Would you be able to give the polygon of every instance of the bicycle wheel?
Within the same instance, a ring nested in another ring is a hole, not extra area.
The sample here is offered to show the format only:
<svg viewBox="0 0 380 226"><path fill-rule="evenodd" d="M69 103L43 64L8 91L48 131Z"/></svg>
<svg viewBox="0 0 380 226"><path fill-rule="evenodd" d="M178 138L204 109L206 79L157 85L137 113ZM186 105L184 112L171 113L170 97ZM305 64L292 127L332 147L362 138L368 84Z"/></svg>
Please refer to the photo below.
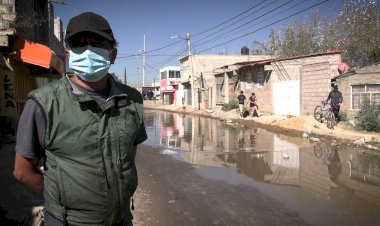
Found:
<svg viewBox="0 0 380 226"><path fill-rule="evenodd" d="M323 113L322 108L321 106L317 106L316 108L315 106L314 113L314 117L317 121L322 122L323 117Z"/></svg>
<svg viewBox="0 0 380 226"><path fill-rule="evenodd" d="M327 127L330 129L334 129L335 121L335 117L333 112L330 112L327 117Z"/></svg>

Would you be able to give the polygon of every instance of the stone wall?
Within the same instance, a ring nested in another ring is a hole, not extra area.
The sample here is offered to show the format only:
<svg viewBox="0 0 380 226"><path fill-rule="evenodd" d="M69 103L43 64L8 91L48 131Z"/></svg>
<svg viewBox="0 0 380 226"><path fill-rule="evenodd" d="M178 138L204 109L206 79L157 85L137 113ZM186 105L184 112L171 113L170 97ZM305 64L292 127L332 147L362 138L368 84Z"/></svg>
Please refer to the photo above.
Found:
<svg viewBox="0 0 380 226"><path fill-rule="evenodd" d="M0 0L0 47L8 47L10 43L9 42L9 36L13 36L15 33L14 25L16 20L15 7L15 0Z"/></svg>

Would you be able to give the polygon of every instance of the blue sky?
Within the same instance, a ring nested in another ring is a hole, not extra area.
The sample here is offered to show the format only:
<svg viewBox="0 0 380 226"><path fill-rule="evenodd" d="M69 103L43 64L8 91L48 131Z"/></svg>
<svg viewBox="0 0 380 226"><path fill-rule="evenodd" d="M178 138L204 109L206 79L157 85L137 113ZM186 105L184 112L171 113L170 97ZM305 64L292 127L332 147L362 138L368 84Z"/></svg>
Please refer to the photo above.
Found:
<svg viewBox="0 0 380 226"><path fill-rule="evenodd" d="M218 53L226 51L230 54L239 53L242 46L252 47L252 40L266 41L271 28L279 29L290 24L296 19L307 20L313 10L319 10L322 14L337 15L339 11L341 0L299 0L190 0L186 1L178 0L65 0L65 4L54 3L54 16L62 18L64 30L70 18L83 12L90 11L100 14L108 20L118 41L118 57L110 70L121 78L124 78L124 71L126 67L128 84L135 87L142 84L142 72L143 62L140 54L144 44L144 34L146 38L146 69L145 86L150 85L154 79L158 79L159 69L168 66L179 66L179 56L187 55L186 46L186 41L181 39L171 39L172 36L186 37L186 33L190 33L193 52L197 54Z"/></svg>

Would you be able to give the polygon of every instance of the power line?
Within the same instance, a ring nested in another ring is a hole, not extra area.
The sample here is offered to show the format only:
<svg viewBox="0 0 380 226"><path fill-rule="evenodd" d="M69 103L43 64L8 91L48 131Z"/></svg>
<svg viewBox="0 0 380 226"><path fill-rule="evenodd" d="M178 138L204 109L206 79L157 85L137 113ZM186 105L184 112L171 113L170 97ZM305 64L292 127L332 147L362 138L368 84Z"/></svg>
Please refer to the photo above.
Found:
<svg viewBox="0 0 380 226"><path fill-rule="evenodd" d="M217 25L203 31L195 34L196 35L192 35L193 37L207 32L223 25L235 19L249 11L256 7L264 2L268 1L269 0L264 0L259 3L251 7L247 10L246 10L239 14ZM181 40L177 40L179 41L172 43L165 46L161 47L145 52L146 53L150 53L158 51L172 46L177 44L181 42ZM122 58L132 57L135 57L141 55L140 53L138 54L134 54L128 55Z"/></svg>
<svg viewBox="0 0 380 226"><path fill-rule="evenodd" d="M166 56L170 57L175 56L180 56L177 54L149 54L144 56L151 57L161 57ZM131 56L127 55L129 56L119 56L116 58L121 59L134 59L136 56ZM137 56L142 56L140 55L142 54L138 55Z"/></svg>
<svg viewBox="0 0 380 226"><path fill-rule="evenodd" d="M223 33L217 36L210 40L203 42L197 45L199 46L210 42L218 38L223 36L224 35L232 32L253 22L263 17L268 15L269 13L273 13L273 12L287 4L288 4L294 0L288 0L290 1L286 2L279 6L273 9L268 12L265 12L259 16L258 16L251 20L233 29ZM265 6L260 9L258 10L260 10L274 3L279 0L277 0ZM207 37L208 38L213 35L217 33L215 31L214 33ZM198 42L205 39L202 39L195 42L194 45ZM221 31L222 30L218 30L217 32ZM252 15L251 13L250 15Z"/></svg>
<svg viewBox="0 0 380 226"><path fill-rule="evenodd" d="M207 32L223 25L235 19L249 11L266 1L268 0L265 0L253 6L241 13L221 23L215 26L201 32L197 33L191 36L193 36L194 37Z"/></svg>
<svg viewBox="0 0 380 226"><path fill-rule="evenodd" d="M231 42L239 39L257 32L268 27L284 20L288 19L292 17L308 10L324 3L330 0L326 0L319 3L313 5L305 9L292 14L276 21L267 25L256 30L245 34L230 40L217 45L211 47L198 52L199 53L204 52L208 50L212 49Z"/></svg>

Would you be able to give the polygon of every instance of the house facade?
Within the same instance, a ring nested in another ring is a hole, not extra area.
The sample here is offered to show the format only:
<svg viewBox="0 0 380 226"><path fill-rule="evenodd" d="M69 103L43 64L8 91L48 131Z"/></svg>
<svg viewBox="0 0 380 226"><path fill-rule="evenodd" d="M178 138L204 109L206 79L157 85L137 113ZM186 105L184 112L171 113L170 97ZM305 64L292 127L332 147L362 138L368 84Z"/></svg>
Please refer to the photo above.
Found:
<svg viewBox="0 0 380 226"><path fill-rule="evenodd" d="M374 104L380 104L380 63L359 68L353 71L348 72L338 76L335 79L336 84L338 84L339 89L342 93L344 101L341 107L341 111L347 113L348 118L356 118L362 107L365 98L369 98L370 102Z"/></svg>
<svg viewBox="0 0 380 226"><path fill-rule="evenodd" d="M225 65L240 62L263 60L272 58L271 56L259 55L190 55L180 59L181 67L181 83L183 87L183 104L187 107L191 107L194 109L210 109L216 106L215 87L215 83L214 70Z"/></svg>
<svg viewBox="0 0 380 226"><path fill-rule="evenodd" d="M312 114L316 105L326 98L331 89L331 81L338 73L338 65L341 61L341 51L330 51L322 53L285 58L281 58L237 63L224 66L218 69L214 75L216 83L215 95L215 102L218 104L228 103L230 101L235 101L239 92L243 91L247 97L254 92L257 98L260 112L297 116L298 115Z"/></svg>
<svg viewBox="0 0 380 226"><path fill-rule="evenodd" d="M170 104L181 105L183 96L183 92L179 92L179 89L181 89L180 84L180 77L181 79L180 71L180 67L178 66L169 66L162 68L159 70L160 74L160 92L163 104Z"/></svg>
<svg viewBox="0 0 380 226"><path fill-rule="evenodd" d="M28 94L31 91L53 80L60 78L63 74L65 69L64 60L64 50L62 40L62 23L59 18L53 19L54 11L53 5L50 1L44 0L0 0L0 9L1 13L0 20L0 117L2 128L10 127L10 121L15 121L21 113ZM6 133L6 131L0 131L0 133ZM15 127L14 122L11 127Z"/></svg>

